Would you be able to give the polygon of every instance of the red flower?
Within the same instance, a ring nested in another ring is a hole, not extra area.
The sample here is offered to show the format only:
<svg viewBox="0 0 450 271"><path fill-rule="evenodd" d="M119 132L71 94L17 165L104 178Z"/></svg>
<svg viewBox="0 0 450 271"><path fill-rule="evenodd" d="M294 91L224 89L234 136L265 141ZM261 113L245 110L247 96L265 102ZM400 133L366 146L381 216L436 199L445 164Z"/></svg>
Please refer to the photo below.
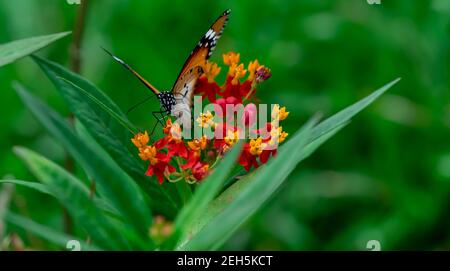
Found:
<svg viewBox="0 0 450 271"><path fill-rule="evenodd" d="M270 157L270 156L275 157L277 153L277 149L272 149L274 150L270 149L272 150L263 150L260 156L260 162L263 164L265 164L268 160Z"/></svg>
<svg viewBox="0 0 450 271"><path fill-rule="evenodd" d="M232 83L234 78L232 76L228 75L226 79L226 82L224 88L222 92L218 93L219 95L225 98L231 97L240 98L241 96L241 89L240 91L241 85L239 81L235 84ZM239 102L241 101L240 99Z"/></svg>
<svg viewBox="0 0 450 271"><path fill-rule="evenodd" d="M240 155L238 163L243 166L248 173L252 167L256 168L259 166L256 158L258 157L256 156L255 156L249 152L250 147L248 143L247 142L244 146L242 153Z"/></svg>
<svg viewBox="0 0 450 271"><path fill-rule="evenodd" d="M187 161L183 166L182 164L182 169L187 169L191 168L200 160L200 156L198 152L196 151L191 150L188 155L187 157Z"/></svg>
<svg viewBox="0 0 450 271"><path fill-rule="evenodd" d="M239 91L241 96L247 99L251 98L255 93L257 91L252 90L252 81L246 80L240 87ZM252 93L249 92L252 91Z"/></svg>
<svg viewBox="0 0 450 271"><path fill-rule="evenodd" d="M192 170L191 172L194 178L198 181L199 181L205 178L208 174L209 168L209 164L204 162L200 162L199 160L192 168Z"/></svg>
<svg viewBox="0 0 450 271"><path fill-rule="evenodd" d="M146 176L151 176L156 175L157 178L159 183L162 184L164 181L164 173L166 172L170 173L175 172L176 169L171 165L169 164L170 160L171 157L169 155L162 153L158 153L156 156L157 162L153 164L151 163L150 163L146 172Z"/></svg>
<svg viewBox="0 0 450 271"><path fill-rule="evenodd" d="M211 82L209 81L207 77L200 77L197 83L195 93L197 94L201 94L203 99L208 98L209 101L213 103L216 101L216 94L220 94L220 87L215 81Z"/></svg>
<svg viewBox="0 0 450 271"><path fill-rule="evenodd" d="M180 140L181 141L175 140L170 140L168 144L167 143L168 155L171 156L178 156L182 158L186 159L188 155L188 151L184 141Z"/></svg>

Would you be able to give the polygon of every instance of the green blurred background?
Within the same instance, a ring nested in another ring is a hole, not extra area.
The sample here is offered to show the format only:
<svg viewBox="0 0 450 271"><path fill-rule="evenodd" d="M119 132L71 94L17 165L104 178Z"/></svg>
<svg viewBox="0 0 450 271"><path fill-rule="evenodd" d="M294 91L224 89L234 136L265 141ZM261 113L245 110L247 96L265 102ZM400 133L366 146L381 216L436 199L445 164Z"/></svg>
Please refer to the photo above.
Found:
<svg viewBox="0 0 450 271"><path fill-rule="evenodd" d="M260 86L258 95L262 103L281 103L292 113L282 127L291 133L318 110L327 116L351 104L393 79L401 76L403 80L367 110L356 117L354 121L298 168L275 196L224 245L223 249L254 250L364 250L368 240L380 240L382 249L450 250L450 53L450 0L419 1L401 0L381 0L381 5L369 5L366 0L216 1L115 0L111 1L90 0L82 49L82 74L101 88L124 110L147 96L149 91L100 50L100 45L108 48L125 60L160 89L170 89L186 57L213 20L226 8L232 8L231 18L212 59L221 63L221 54L230 51L240 52L244 64L255 58L272 69L273 77ZM10 85L19 80L63 114L70 114L52 85L30 58L25 59L0 69L0 177L35 180L10 150L15 145L24 145L62 164L66 155L23 106ZM0 0L0 43L22 38L73 30L77 7L62 0ZM12 208L46 225L62 229L62 208L54 199L17 186L12 199ZM38 54L65 65L69 63L70 37L57 42ZM153 100L130 115L132 121L142 127L150 127L155 122L150 112L159 106ZM4 236L17 231L28 247L35 249L54 249L51 245L16 228L9 227Z"/></svg>

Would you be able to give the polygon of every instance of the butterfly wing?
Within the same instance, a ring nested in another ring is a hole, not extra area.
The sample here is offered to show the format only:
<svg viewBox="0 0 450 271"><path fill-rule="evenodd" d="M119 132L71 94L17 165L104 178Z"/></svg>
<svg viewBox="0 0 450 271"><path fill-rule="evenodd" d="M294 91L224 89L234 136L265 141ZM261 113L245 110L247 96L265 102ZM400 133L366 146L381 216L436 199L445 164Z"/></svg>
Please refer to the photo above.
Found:
<svg viewBox="0 0 450 271"><path fill-rule="evenodd" d="M176 85L176 89L179 90L174 94L175 100L175 104L171 110L171 115L176 117L177 119L181 121L184 130L190 130L191 124L191 111L193 100L193 90L198 79L203 73L203 69L199 66L197 66L190 69L181 76Z"/></svg>
<svg viewBox="0 0 450 271"><path fill-rule="evenodd" d="M173 94L177 99L189 97L189 104L191 104L194 87L197 80L203 72L201 68L209 58L215 48L217 41L220 37L227 22L230 14L230 10L226 10L213 24L195 47L186 61L172 89Z"/></svg>
<svg viewBox="0 0 450 271"><path fill-rule="evenodd" d="M187 104L190 109L192 106L192 99L194 91L193 90L198 79L203 73L203 70L201 66L196 66L191 68L182 75L177 81L174 87L174 90L178 90L173 92L177 103Z"/></svg>

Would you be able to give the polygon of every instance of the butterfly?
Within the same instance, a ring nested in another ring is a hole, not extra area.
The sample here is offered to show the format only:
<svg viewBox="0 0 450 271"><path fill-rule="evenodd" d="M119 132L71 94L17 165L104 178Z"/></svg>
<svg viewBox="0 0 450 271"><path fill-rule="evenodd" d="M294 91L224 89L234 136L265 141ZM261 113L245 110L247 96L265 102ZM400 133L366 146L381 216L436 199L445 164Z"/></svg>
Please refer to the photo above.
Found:
<svg viewBox="0 0 450 271"><path fill-rule="evenodd" d="M165 116L169 115L173 116L177 119L181 119L181 123L183 123L184 127L190 128L191 114L191 110L193 102L193 96L196 83L199 78L203 73L203 67L215 48L218 41L228 20L231 10L228 9L222 13L203 36L192 51L183 66L171 90L169 91L160 91L151 84L143 77L122 60L103 48L111 57L121 64L134 75L149 89L156 95L160 103L160 111L151 112L159 122L164 125L161 121ZM158 114L163 118L158 118ZM155 126L152 131L154 131Z"/></svg>

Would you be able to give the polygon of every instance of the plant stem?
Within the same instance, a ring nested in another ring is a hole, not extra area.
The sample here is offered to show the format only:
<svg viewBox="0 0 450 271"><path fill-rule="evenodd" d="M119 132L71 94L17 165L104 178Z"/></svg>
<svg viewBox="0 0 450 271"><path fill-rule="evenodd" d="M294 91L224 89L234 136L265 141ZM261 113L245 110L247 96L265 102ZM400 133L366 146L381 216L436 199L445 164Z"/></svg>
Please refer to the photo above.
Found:
<svg viewBox="0 0 450 271"><path fill-rule="evenodd" d="M11 198L15 187L11 184L5 184L1 187L0 192L0 251L2 250L1 243L2 245L4 231L5 227L5 224L3 220L3 217L7 210L8 210Z"/></svg>
<svg viewBox="0 0 450 271"><path fill-rule="evenodd" d="M78 8L73 33L73 37L72 42L70 46L70 67L74 72L79 73L81 72L81 65L82 61L80 51L82 43L85 25L85 21L87 10L89 0L83 0ZM70 216L65 208L63 208L63 226L65 232L71 234L73 230L73 222ZM65 167L68 172L73 173L75 168L75 163L73 159L70 155L66 154L65 163ZM68 118L71 125L74 126L74 118L73 113L70 113ZM91 187L95 187L95 184L92 184L93 181L91 181Z"/></svg>
<svg viewBox="0 0 450 271"><path fill-rule="evenodd" d="M84 33L85 25L85 21L87 10L89 0L83 0L80 5L78 9L74 28L73 33L73 39L70 48L70 66L73 71L80 74L82 61L80 51L82 43Z"/></svg>

